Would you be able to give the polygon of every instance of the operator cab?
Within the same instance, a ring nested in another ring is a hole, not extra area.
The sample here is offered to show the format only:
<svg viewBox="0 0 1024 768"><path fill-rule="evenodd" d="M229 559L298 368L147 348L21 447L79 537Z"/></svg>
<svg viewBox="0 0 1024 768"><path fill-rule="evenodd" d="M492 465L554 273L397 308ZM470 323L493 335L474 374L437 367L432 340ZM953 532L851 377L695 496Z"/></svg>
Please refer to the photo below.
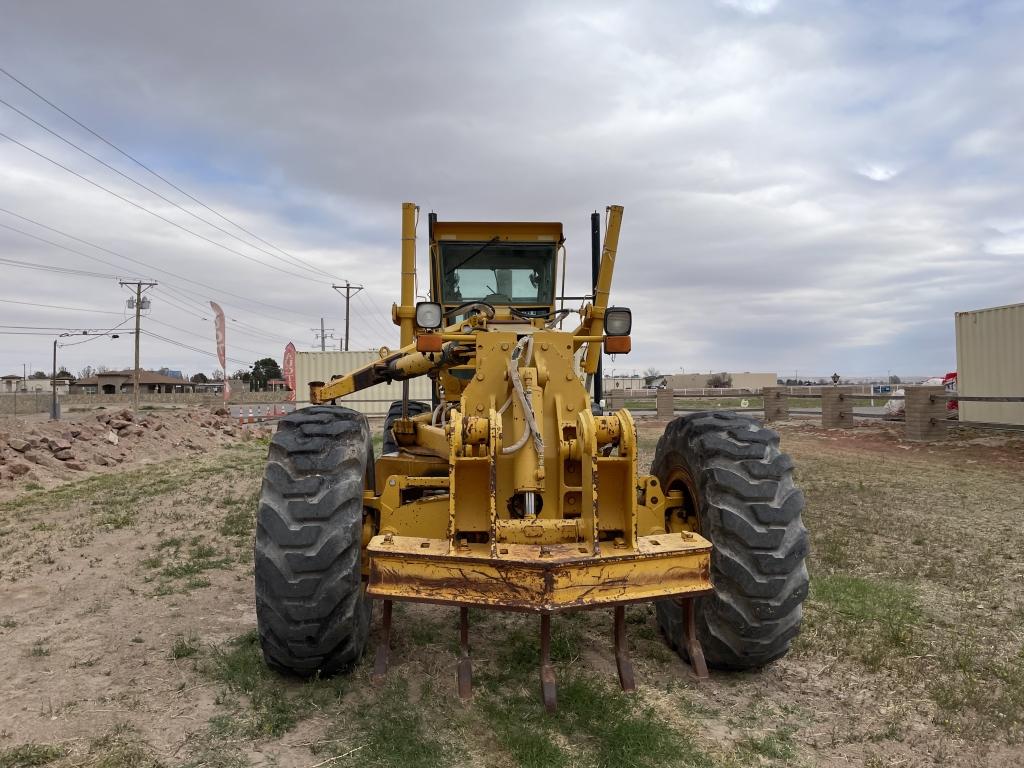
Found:
<svg viewBox="0 0 1024 768"><path fill-rule="evenodd" d="M554 311L558 248L563 244L562 225L557 223L483 222L439 222L432 215L430 228L431 298L441 305L447 323L463 318L457 310L467 305L482 303L494 308L509 307L519 316L546 317Z"/></svg>

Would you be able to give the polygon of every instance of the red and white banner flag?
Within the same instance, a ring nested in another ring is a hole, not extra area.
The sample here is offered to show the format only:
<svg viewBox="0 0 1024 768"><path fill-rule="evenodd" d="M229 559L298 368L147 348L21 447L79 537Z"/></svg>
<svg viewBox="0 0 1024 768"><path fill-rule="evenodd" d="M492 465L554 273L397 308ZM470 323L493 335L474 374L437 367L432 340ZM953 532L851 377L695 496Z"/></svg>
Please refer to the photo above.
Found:
<svg viewBox="0 0 1024 768"><path fill-rule="evenodd" d="M230 389L228 382L228 376L226 368L226 332L225 317L222 308L216 303L211 301L210 304L215 314L215 323L218 359L224 376L223 397L225 403L229 400Z"/></svg>
<svg viewBox="0 0 1024 768"><path fill-rule="evenodd" d="M294 344L290 342L285 349L283 359L283 374L286 384L291 391L289 397L289 401L295 401L296 397L295 386L295 360L296 350Z"/></svg>

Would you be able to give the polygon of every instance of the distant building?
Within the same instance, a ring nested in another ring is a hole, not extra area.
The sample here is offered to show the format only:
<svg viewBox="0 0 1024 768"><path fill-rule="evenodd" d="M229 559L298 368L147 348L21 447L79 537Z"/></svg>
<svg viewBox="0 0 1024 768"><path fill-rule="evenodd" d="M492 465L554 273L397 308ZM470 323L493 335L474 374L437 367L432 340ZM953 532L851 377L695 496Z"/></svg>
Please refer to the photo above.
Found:
<svg viewBox="0 0 1024 768"><path fill-rule="evenodd" d="M134 369L118 371L107 371L76 382L73 390L85 394L115 394L132 393L134 386ZM170 376L154 371L140 370L140 393L181 393L194 392L196 385L182 378Z"/></svg>
<svg viewBox="0 0 1024 768"><path fill-rule="evenodd" d="M12 374L0 377L0 393L29 392L41 392L50 393L53 388L53 383L50 378L24 378L20 375ZM56 379L56 390L58 394L67 394L75 380L67 375L58 375Z"/></svg>
<svg viewBox="0 0 1024 768"><path fill-rule="evenodd" d="M775 386L777 382L777 374L765 372L724 372L731 380L730 388L753 390L768 386ZM705 373L673 374L664 376L664 386L676 390L709 388L708 379L721 372L709 372Z"/></svg>
<svg viewBox="0 0 1024 768"><path fill-rule="evenodd" d="M607 392L618 389L641 389L647 387L644 376L634 374L632 375L623 375L605 376L603 379L603 391Z"/></svg>

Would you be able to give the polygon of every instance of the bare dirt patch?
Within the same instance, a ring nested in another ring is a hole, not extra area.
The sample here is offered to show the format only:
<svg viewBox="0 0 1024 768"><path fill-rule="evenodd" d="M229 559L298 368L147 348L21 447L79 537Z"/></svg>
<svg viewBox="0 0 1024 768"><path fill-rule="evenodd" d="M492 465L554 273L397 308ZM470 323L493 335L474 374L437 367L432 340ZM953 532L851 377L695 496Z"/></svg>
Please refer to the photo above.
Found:
<svg viewBox="0 0 1024 768"><path fill-rule="evenodd" d="M811 586L803 634L789 657L756 674L717 674L700 686L661 640L649 605L628 609L628 632L640 689L634 697L617 691L609 612L581 613L555 617L553 651L559 683L559 713L546 717L538 700L537 617L471 611L475 698L466 707L456 697L457 610L422 606L396 606L392 671L382 689L369 686L370 657L348 676L306 683L283 679L263 667L253 632L251 536L265 445L229 440L203 451L153 451L148 464L122 465L34 489L21 484L0 503L0 680L0 766L310 766L790 766L1004 766L1021 764L1024 710L1024 467L1021 443L969 435L936 444L903 448L898 433L878 426L837 433L791 424L780 428L808 497L805 523L812 535ZM660 429L641 423L642 465L648 465Z"/></svg>

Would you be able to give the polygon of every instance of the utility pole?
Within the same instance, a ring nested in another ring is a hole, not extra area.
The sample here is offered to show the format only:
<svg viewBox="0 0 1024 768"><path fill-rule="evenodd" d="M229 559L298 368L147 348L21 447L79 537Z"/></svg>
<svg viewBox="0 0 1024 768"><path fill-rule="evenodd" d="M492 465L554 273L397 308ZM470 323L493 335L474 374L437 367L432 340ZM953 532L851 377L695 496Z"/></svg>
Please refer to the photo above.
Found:
<svg viewBox="0 0 1024 768"><path fill-rule="evenodd" d="M349 351L349 319L350 315L349 312L350 298L365 288L361 285L353 286L346 280L344 286L338 285L332 285L332 288L341 293L344 291L345 303L345 320L344 343L344 351Z"/></svg>
<svg viewBox="0 0 1024 768"><path fill-rule="evenodd" d="M59 418L58 411L58 405L56 387L57 361L57 352L58 340L56 337L53 342L53 364L51 382L51 420L55 420Z"/></svg>
<svg viewBox="0 0 1024 768"><path fill-rule="evenodd" d="M319 333L316 328L311 329L315 335L318 335L320 340L321 352L326 351L326 339L328 338L327 331L333 331L333 328L329 329L324 327L324 318L320 318L320 326ZM332 333L329 338L334 338Z"/></svg>
<svg viewBox="0 0 1024 768"><path fill-rule="evenodd" d="M144 287L148 289L158 284L154 282L148 282L138 281L134 282L118 281L122 287L134 286L135 290L134 304L135 312L135 348L133 384L133 412L138 412L139 406L140 371L141 312L143 308L143 301L142 296ZM147 305L150 300L146 299Z"/></svg>

